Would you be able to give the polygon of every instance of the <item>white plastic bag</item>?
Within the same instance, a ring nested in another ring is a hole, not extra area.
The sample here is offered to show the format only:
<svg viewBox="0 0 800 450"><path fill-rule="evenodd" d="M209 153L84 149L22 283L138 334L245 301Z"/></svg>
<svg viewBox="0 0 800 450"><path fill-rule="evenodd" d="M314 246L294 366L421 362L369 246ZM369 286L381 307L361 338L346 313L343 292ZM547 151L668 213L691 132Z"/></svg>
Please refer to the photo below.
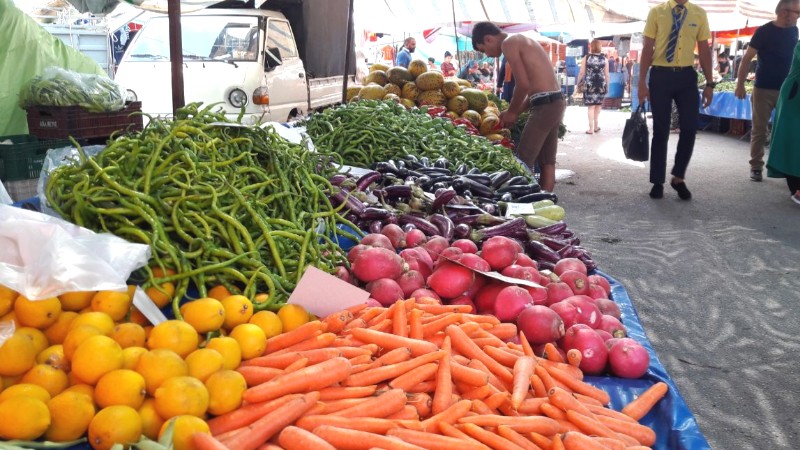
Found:
<svg viewBox="0 0 800 450"><path fill-rule="evenodd" d="M147 245L131 243L111 234L100 234L51 216L0 204L0 283L24 295L31 300L39 300L60 295L67 292L101 290L125 291L130 273L145 265L150 257L150 250Z"/></svg>

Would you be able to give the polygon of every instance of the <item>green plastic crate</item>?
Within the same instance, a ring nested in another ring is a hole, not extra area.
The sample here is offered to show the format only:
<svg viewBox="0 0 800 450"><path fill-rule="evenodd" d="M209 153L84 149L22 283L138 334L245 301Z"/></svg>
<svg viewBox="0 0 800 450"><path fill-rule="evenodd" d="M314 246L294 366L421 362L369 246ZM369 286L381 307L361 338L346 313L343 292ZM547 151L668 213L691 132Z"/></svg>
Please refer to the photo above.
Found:
<svg viewBox="0 0 800 450"><path fill-rule="evenodd" d="M34 135L16 135L12 136L0 136L0 179L6 182L33 179L38 178L47 152L50 148L58 148L72 145L69 140L49 140L39 141ZM13 144L1 144L9 139Z"/></svg>

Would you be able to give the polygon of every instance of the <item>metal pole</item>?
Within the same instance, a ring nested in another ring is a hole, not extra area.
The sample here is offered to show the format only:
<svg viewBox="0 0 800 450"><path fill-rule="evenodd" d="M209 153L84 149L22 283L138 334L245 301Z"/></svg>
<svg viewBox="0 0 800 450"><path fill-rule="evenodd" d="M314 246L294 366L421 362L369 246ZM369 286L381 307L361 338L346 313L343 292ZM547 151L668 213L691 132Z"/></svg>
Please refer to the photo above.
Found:
<svg viewBox="0 0 800 450"><path fill-rule="evenodd" d="M348 73L351 61L351 55L353 47L353 41L354 27L353 16L354 0L349 1L347 34L346 41L346 52L344 62L342 98L342 103L346 103L347 99L348 79L349 75Z"/></svg>
<svg viewBox="0 0 800 450"><path fill-rule="evenodd" d="M180 108L185 105L184 90L183 65L180 14L180 0L168 0L169 39L172 81L172 96L173 114Z"/></svg>
<svg viewBox="0 0 800 450"><path fill-rule="evenodd" d="M462 63L460 55L459 44L458 25L457 25L454 0L451 0L451 5L453 17L454 32L456 44L456 58L459 63L459 71L460 73Z"/></svg>

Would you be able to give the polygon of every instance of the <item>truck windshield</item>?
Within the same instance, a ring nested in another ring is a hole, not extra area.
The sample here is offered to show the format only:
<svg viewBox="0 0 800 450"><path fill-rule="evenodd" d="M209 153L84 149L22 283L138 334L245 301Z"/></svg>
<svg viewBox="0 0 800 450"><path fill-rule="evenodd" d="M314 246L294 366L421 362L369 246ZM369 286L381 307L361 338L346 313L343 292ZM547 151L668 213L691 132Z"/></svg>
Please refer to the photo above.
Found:
<svg viewBox="0 0 800 450"><path fill-rule="evenodd" d="M181 21L183 56L187 60L224 61L256 61L258 57L260 37L258 18L238 16L184 16ZM150 19L128 51L128 58L133 61L160 61L169 60L169 43L168 20L166 16Z"/></svg>

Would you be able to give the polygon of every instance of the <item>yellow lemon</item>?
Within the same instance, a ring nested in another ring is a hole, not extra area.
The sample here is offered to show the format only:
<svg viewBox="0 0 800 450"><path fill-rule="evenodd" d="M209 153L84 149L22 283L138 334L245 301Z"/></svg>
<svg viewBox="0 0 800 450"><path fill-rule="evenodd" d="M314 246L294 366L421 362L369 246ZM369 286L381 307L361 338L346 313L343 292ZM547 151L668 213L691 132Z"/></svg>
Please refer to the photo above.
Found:
<svg viewBox="0 0 800 450"><path fill-rule="evenodd" d="M135 306L131 308L131 312L129 322L138 324L143 327L151 324L144 314L139 311Z"/></svg>
<svg viewBox="0 0 800 450"><path fill-rule="evenodd" d="M146 396L145 381L142 375L132 370L122 369L117 369L107 373L100 378L94 390L94 398L97 404L101 407L106 407L116 405L125 405L137 409L140 407Z"/></svg>
<svg viewBox="0 0 800 450"><path fill-rule="evenodd" d="M125 369L134 370L141 356L149 350L143 347L128 347L123 349L123 364L122 368Z"/></svg>
<svg viewBox="0 0 800 450"><path fill-rule="evenodd" d="M16 318L16 313L12 310L5 315L1 317L0 318L0 323L5 322L6 324L10 324L14 326L15 327L19 327L20 325Z"/></svg>
<svg viewBox="0 0 800 450"><path fill-rule="evenodd" d="M180 309L183 320L190 324L198 333L205 333L217 330L222 326L225 320L225 309L220 301L212 298L203 298L185 303Z"/></svg>
<svg viewBox="0 0 800 450"><path fill-rule="evenodd" d="M32 440L36 439L43 434L51 424L50 413L45 402L35 398L25 397L20 396L11 398L0 403L0 438L8 440Z"/></svg>
<svg viewBox="0 0 800 450"><path fill-rule="evenodd" d="M126 445L137 442L140 438L142 433L142 424L141 419L137 411L129 406L116 405L102 409L94 416L89 425L88 430L88 440L93 449L98 450L107 450L117 443Z"/></svg>
<svg viewBox="0 0 800 450"><path fill-rule="evenodd" d="M14 376L21 375L28 371L35 363L37 352L32 341L29 337L15 333L0 345L0 375L5 376Z"/></svg>
<svg viewBox="0 0 800 450"><path fill-rule="evenodd" d="M71 365L72 372L80 379L84 381L88 384L95 385L100 378L107 373L113 370L120 369L123 363L123 356L121 347L112 339L106 336L92 336L78 346L72 358Z"/></svg>
<svg viewBox="0 0 800 450"><path fill-rule="evenodd" d="M123 349L129 347L144 347L146 338L144 328L139 324L127 322L129 323L122 323L115 326L110 335Z"/></svg>
<svg viewBox="0 0 800 450"><path fill-rule="evenodd" d="M37 356L35 361L39 364L46 364L58 369L62 370L69 373L70 365L64 353L63 345L58 344L56 345L52 345L41 352Z"/></svg>
<svg viewBox="0 0 800 450"><path fill-rule="evenodd" d="M281 321L277 314L271 311L259 311L250 318L249 323L259 326L264 332L268 339L283 333L283 326Z"/></svg>
<svg viewBox="0 0 800 450"><path fill-rule="evenodd" d="M110 291L98 291L93 297L91 301L91 310L98 312L103 312L109 315L113 321L120 321L124 319L130 309L133 300L127 291L122 292Z"/></svg>
<svg viewBox="0 0 800 450"><path fill-rule="evenodd" d="M62 305L62 309L66 311L79 311L90 306L92 298L96 293L96 291L84 291L80 292L76 292L66 293L59 296Z"/></svg>
<svg viewBox="0 0 800 450"><path fill-rule="evenodd" d="M69 311L65 311L60 314L55 322L44 330L44 334L50 344L62 344L68 332L72 321L78 316L78 312Z"/></svg>
<svg viewBox="0 0 800 450"><path fill-rule="evenodd" d="M199 339L198 334L192 326L185 322L178 320L168 320L153 327L147 341L148 348L153 349L163 348L172 350L182 357L186 357L190 353L198 348Z"/></svg>
<svg viewBox="0 0 800 450"><path fill-rule="evenodd" d="M143 435L152 440L158 439L159 433L160 430L165 421L158 414L155 409L154 399L150 398L147 398L139 409L138 411L142 424L142 431Z"/></svg>
<svg viewBox="0 0 800 450"><path fill-rule="evenodd" d="M176 353L167 349L156 349L147 352L141 355L136 365L134 370L144 377L148 394L153 395L158 387L166 380L173 377L188 375L188 364Z"/></svg>
<svg viewBox="0 0 800 450"><path fill-rule="evenodd" d="M45 433L45 439L50 441L59 442L65 442L75 440L84 435L88 428L91 421L95 414L95 408L91 398L83 394L72 391L65 391L51 399L47 404L51 418L51 422L49 427Z"/></svg>
<svg viewBox="0 0 800 450"><path fill-rule="evenodd" d="M223 356L223 368L231 370L238 368L241 363L242 357L241 349L237 341L231 337L223 336L214 338L208 341L205 348L215 350Z"/></svg>
<svg viewBox="0 0 800 450"><path fill-rule="evenodd" d="M81 384L73 384L63 391L66 392L72 392L80 394L86 396L93 401L94 395L94 389L91 385L85 384L79 383Z"/></svg>
<svg viewBox="0 0 800 450"><path fill-rule="evenodd" d="M247 297L240 295L232 295L222 299L222 304L225 310L224 328L227 330L231 330L238 325L241 324L247 323L253 314L253 304Z"/></svg>
<svg viewBox="0 0 800 450"><path fill-rule="evenodd" d="M247 388L247 385L243 375L233 370L223 370L213 374L206 380L205 385L209 393L209 400L208 413L215 415L220 415L237 409L241 406L243 394Z"/></svg>
<svg viewBox="0 0 800 450"><path fill-rule="evenodd" d="M185 360L188 366L189 375L204 382L211 374L223 369L224 359L222 355L217 351L212 349L205 348L196 350L188 355Z"/></svg>
<svg viewBox="0 0 800 450"><path fill-rule="evenodd" d="M11 398L20 396L34 398L44 402L51 400L51 396L47 390L41 386L30 383L20 383L8 387L0 393L0 403Z"/></svg>
<svg viewBox="0 0 800 450"><path fill-rule="evenodd" d="M101 336L103 335L102 331L95 327L90 325L81 325L71 329L65 338L63 344L63 351L65 356L68 361L72 360L74 353L78 346L89 338L95 336Z"/></svg>
<svg viewBox="0 0 800 450"><path fill-rule="evenodd" d="M253 301L254 304L265 303L269 300L270 296L266 293L259 293L254 296Z"/></svg>
<svg viewBox="0 0 800 450"><path fill-rule="evenodd" d="M224 285L219 285L214 287L208 291L208 297L216 299L221 301L230 296L233 295Z"/></svg>
<svg viewBox="0 0 800 450"><path fill-rule="evenodd" d="M260 356L263 354L266 348L266 336L261 328L253 324L246 323L237 326L231 331L230 336L237 341L241 349L242 359L245 360Z"/></svg>
<svg viewBox="0 0 800 450"><path fill-rule="evenodd" d="M280 308L277 314L281 321L283 326L283 332L291 331L308 322L309 320L309 314L302 306L294 304L287 304Z"/></svg>
<svg viewBox="0 0 800 450"><path fill-rule="evenodd" d="M112 332L115 326L114 320L109 315L104 312L94 311L87 311L79 314L71 323L69 329L70 331L82 325L88 325L93 326L99 330L100 330L103 335L110 335Z"/></svg>
<svg viewBox="0 0 800 450"><path fill-rule="evenodd" d="M14 311L17 319L21 325L34 328L43 329L55 323L58 317L62 311L59 299L55 297L41 300L31 300L24 296L20 295L16 300L14 304Z"/></svg>
<svg viewBox="0 0 800 450"><path fill-rule="evenodd" d="M0 285L0 318L13 310L13 306L16 299L19 295L17 292L1 284Z"/></svg>
<svg viewBox="0 0 800 450"><path fill-rule="evenodd" d="M175 293L175 287L173 283L169 282L156 286L152 286L144 290L150 298L159 308L163 308L172 301Z"/></svg>
<svg viewBox="0 0 800 450"><path fill-rule="evenodd" d="M52 398L63 391L68 387L69 383L67 375L63 370L57 369L52 366L45 364L37 364L22 377L21 382L38 385L46 389Z"/></svg>
<svg viewBox="0 0 800 450"><path fill-rule="evenodd" d="M31 341L34 346L34 350L36 351L37 355L42 351L47 348L50 344L48 340L43 331L35 328L27 327L23 327L16 329L15 334L23 336L27 338Z"/></svg>
<svg viewBox="0 0 800 450"><path fill-rule="evenodd" d="M161 417L167 419L181 415L191 415L199 417L203 417L207 410L209 402L209 396L208 391L202 382L190 376L178 376L166 380L156 391L154 396L155 400L155 409Z"/></svg>
<svg viewBox="0 0 800 450"><path fill-rule="evenodd" d="M163 424L158 434L159 440L170 424L173 424L173 431L172 448L175 450L194 450L195 446L192 443L192 435L196 433L205 433L210 434L210 430L208 424L200 418L189 415L183 415L174 417Z"/></svg>

